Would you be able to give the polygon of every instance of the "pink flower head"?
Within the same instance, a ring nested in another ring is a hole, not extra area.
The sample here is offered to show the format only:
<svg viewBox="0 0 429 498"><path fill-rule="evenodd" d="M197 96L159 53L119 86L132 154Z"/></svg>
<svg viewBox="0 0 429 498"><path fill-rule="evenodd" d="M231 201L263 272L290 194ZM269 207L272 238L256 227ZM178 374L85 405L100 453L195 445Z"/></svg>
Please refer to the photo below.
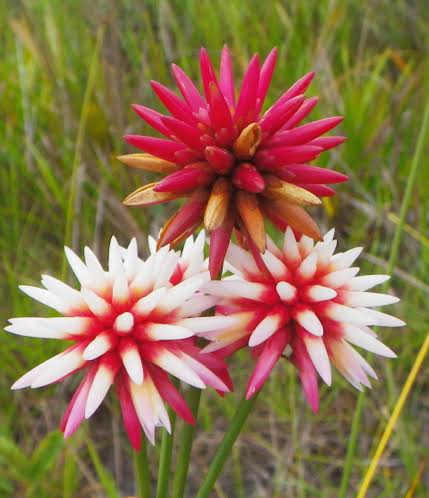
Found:
<svg viewBox="0 0 429 498"><path fill-rule="evenodd" d="M92 251L86 246L84 262L67 247L66 254L69 263L81 286L79 291L50 276L44 275L41 280L44 288L21 286L21 290L34 299L56 310L63 317L45 318L28 317L11 319L7 331L18 335L71 341L71 345L61 353L34 368L13 384L12 389L43 386L60 381L82 370L83 378L64 415L61 426L66 438L70 436L86 418L90 417L101 404L111 386L115 384L120 402L125 427L132 445L138 450L141 440L141 426L150 441L154 443L155 427L161 425L170 431L170 423L164 401L187 422L194 423L193 415L167 374L175 376L183 382L201 389L210 386L221 392L229 391L231 385L224 362L215 355L203 355L195 343L195 333L213 330L223 325L218 317L199 317L201 313L214 305L216 299L199 291L210 278L203 255L204 237L202 232L195 241L189 237L181 254L164 247L157 252L154 240L149 241L153 251L145 262L138 257L136 239L132 240L127 249L120 247L114 237L110 241L108 271L105 271Z"/></svg>
<svg viewBox="0 0 429 498"><path fill-rule="evenodd" d="M141 105L134 105L135 112L166 139L135 135L126 135L125 140L145 153L122 156L118 158L127 165L168 175L161 181L144 186L128 196L124 201L126 205L143 206L157 204L180 198L186 198L184 205L168 220L160 235L158 245L177 243L202 224L211 235L210 254L210 271L213 278L221 269L233 228L253 251L264 252L266 247L264 219L268 219L283 231L288 225L298 232L319 240L320 233L315 223L302 207L321 204L319 197L334 195L334 191L326 185L345 181L348 177L334 171L308 164L323 152L342 143L345 138L341 136L322 136L340 123L343 117L331 117L305 124L301 124L317 103L317 98L305 98L304 94L313 79L314 73L307 74L286 90L266 112L262 111L276 62L277 50L273 49L261 65L258 55L254 55L245 72L238 95L236 95L230 50L225 46L221 55L219 76L215 71L206 49L200 49L200 65L203 95L182 69L173 64L172 71L182 98L158 82L151 82L153 90L170 115L165 115Z"/></svg>
<svg viewBox="0 0 429 498"><path fill-rule="evenodd" d="M203 335L212 342L205 349L206 353L221 350L229 354L235 350L248 344L256 358L256 366L248 383L246 395L250 398L260 389L278 360L282 356L288 357L298 370L307 400L314 411L318 410L319 397L316 371L327 385L331 385L331 363L355 387L361 391L362 385L370 387L368 376L376 378L375 373L368 363L350 344L357 346L386 357L395 357L394 353L377 339L376 334L370 329L370 325L396 327L403 326L404 322L394 317L370 308L396 303L399 299L391 295L367 292L370 288L387 280L387 275L357 276L359 267L351 267L363 248L355 248L345 252L334 254L337 242L333 239L334 229L327 233L323 240L314 244L313 240L304 235L298 243L292 230L288 228L285 234L283 248L278 248L268 237L266 253L261 256L258 267L250 254L234 244L230 245L226 255L226 265L233 275L222 280L208 283L204 290L208 293L221 298L216 312L236 319L236 323L228 328Z"/></svg>

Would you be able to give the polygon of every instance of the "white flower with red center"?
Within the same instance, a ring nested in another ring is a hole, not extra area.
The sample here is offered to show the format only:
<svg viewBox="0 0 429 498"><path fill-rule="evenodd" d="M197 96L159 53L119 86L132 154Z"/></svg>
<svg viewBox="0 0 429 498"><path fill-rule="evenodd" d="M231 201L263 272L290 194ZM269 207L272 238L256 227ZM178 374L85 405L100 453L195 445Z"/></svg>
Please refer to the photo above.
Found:
<svg viewBox="0 0 429 498"><path fill-rule="evenodd" d="M44 318L28 317L11 319L7 331L21 336L70 340L71 345L61 353L34 368L14 383L13 389L28 387L36 388L60 381L72 374L84 370L84 376L65 413L61 425L66 438L70 436L82 422L97 410L112 385L116 386L126 430L133 446L138 450L141 440L141 426L150 441L154 443L155 427L161 425L170 431L170 421L163 402L168 403L177 414L190 423L194 423L193 415L167 374L173 375L185 383L201 389L210 386L221 392L229 391L231 384L224 362L214 354L202 354L195 343L195 334L230 326L233 319L226 317L200 317L202 313L214 305L217 299L200 291L210 278L203 253L204 232L196 240L188 238L181 254L166 247L156 252L154 239L150 240L151 254L145 262L138 258L136 239L132 240L127 249L120 247L115 238L110 241L108 271L104 270L94 253L86 246L84 261L66 247L66 257L82 288L77 290L50 276L44 275L42 279L43 288L22 285L20 289L34 299L56 310L62 317Z"/></svg>
<svg viewBox="0 0 429 498"><path fill-rule="evenodd" d="M288 358L298 369L306 397L313 410L318 411L318 395L317 372L326 384L331 385L331 363L357 390L370 385L368 377L376 378L375 372L367 362L350 344L357 346L386 357L396 357L394 353L377 339L376 335L369 327L373 325L393 327L403 326L404 322L394 317L370 308L395 303L400 299L394 296L366 291L388 279L386 275L357 276L359 267L351 267L363 248L355 248L345 252L334 254L337 242L333 239L334 229L327 233L323 240L314 244L313 240L304 235L298 243L292 230L288 228L285 233L283 249L278 248L271 240L267 239L267 250L256 263L252 256L236 245L231 244L226 255L226 268L234 274L219 281L209 282L205 287L205 292L221 299L217 306L217 314L237 318L237 323L228 328L203 334L211 343L205 348L205 352L222 351L226 355L248 344L257 358L256 366L248 383L246 395L249 399L260 389L278 360L282 355Z"/></svg>

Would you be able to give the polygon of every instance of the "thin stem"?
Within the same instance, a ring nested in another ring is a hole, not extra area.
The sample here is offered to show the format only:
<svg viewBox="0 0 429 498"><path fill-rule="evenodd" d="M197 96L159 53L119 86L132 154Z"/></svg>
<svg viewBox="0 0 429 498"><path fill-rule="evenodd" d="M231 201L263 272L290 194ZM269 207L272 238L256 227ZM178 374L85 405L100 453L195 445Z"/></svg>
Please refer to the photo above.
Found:
<svg viewBox="0 0 429 498"><path fill-rule="evenodd" d="M172 455L173 441L175 429L176 415L173 410L169 409L169 415L171 426L171 435L164 429L162 436L159 463L156 498L167 498L168 496L169 483L170 471Z"/></svg>
<svg viewBox="0 0 429 498"><path fill-rule="evenodd" d="M177 461L176 470L173 483L173 491L172 498L183 498L186 484L189 466L191 450L195 431L195 426L186 423L183 427L180 441L179 452L177 456ZM195 421L197 418L201 395L201 390L196 388L191 388L188 398L188 405L194 415Z"/></svg>
<svg viewBox="0 0 429 498"><path fill-rule="evenodd" d="M424 143L429 131L429 99L426 103L424 115L411 165L409 174L400 210L399 218L392 243L389 257L387 273L391 274L395 266L398 257L402 234L414 187L419 165L422 157ZM346 494L353 462L359 429L360 422L365 399L365 393L360 391L352 424L351 433L348 443L346 459L340 487L340 491L339 498L345 498Z"/></svg>
<svg viewBox="0 0 429 498"><path fill-rule="evenodd" d="M365 498L367 492L379 462L403 408L407 398L411 390L424 360L429 350L429 333L428 333L425 340L420 349L417 355L412 368L408 376L383 433L377 446L376 450L365 475L358 492L357 498Z"/></svg>
<svg viewBox="0 0 429 498"><path fill-rule="evenodd" d="M196 498L208 498L213 488L215 483L222 471L225 464L231 453L232 448L236 440L242 429L247 418L254 406L258 395L256 395L248 401L243 397L237 407L236 411L227 431L212 460L205 478L202 485L197 493Z"/></svg>
<svg viewBox="0 0 429 498"><path fill-rule="evenodd" d="M151 494L151 487L150 476L149 463L147 451L147 442L144 434L142 438L142 442L141 451L134 451L134 465L137 491L137 498L150 498Z"/></svg>

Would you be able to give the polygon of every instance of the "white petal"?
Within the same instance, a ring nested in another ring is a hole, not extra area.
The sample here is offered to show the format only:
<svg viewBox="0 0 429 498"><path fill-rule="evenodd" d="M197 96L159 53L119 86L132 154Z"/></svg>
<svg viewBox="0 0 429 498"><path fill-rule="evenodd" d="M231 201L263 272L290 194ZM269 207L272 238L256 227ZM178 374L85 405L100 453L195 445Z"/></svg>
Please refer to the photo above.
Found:
<svg viewBox="0 0 429 498"><path fill-rule="evenodd" d="M109 389L113 382L114 378L114 374L112 370L103 365L100 365L96 373L91 386L89 390L86 404L85 409L85 418L87 419L93 415L93 414L98 408L104 399Z"/></svg>
<svg viewBox="0 0 429 498"><path fill-rule="evenodd" d="M190 385L201 389L205 389L205 384L197 374L182 360L169 351L168 350L164 350L154 357L153 362L167 372Z"/></svg>
<svg viewBox="0 0 429 498"><path fill-rule="evenodd" d="M297 295L297 291L296 287L287 282L283 281L276 284L276 290L281 300L287 303L292 301L296 299Z"/></svg>
<svg viewBox="0 0 429 498"><path fill-rule="evenodd" d="M235 268L240 272L246 274L258 274L259 271L254 261L252 256L234 243L230 243L226 255L225 259Z"/></svg>
<svg viewBox="0 0 429 498"><path fill-rule="evenodd" d="M85 362L80 348L77 348L64 354L54 362L49 364L49 369L46 369L32 382L31 387L36 388L44 386L54 382L67 375L82 366Z"/></svg>
<svg viewBox="0 0 429 498"><path fill-rule="evenodd" d="M349 342L357 346L379 355L391 358L395 358L397 355L389 348L382 343L382 342L363 331L358 327L351 324L344 324L342 329L343 331L343 337Z"/></svg>
<svg viewBox="0 0 429 498"><path fill-rule="evenodd" d="M73 272L77 278L81 285L86 285L89 280L89 275L86 266L80 258L70 249L70 248L66 247L64 248L66 257Z"/></svg>
<svg viewBox="0 0 429 498"><path fill-rule="evenodd" d="M176 326L180 326L191 330L195 333L199 333L224 329L236 325L238 321L236 317L232 316L216 315L218 316L196 317L183 319L175 323Z"/></svg>
<svg viewBox="0 0 429 498"><path fill-rule="evenodd" d="M283 248L283 253L284 257L288 264L296 265L302 260L299 250L298 244L292 229L288 226L285 232Z"/></svg>
<svg viewBox="0 0 429 498"><path fill-rule="evenodd" d="M155 424L163 426L167 431L167 432L171 434L171 426L168 414L163 401L156 387L150 378L147 381L147 385L150 398L155 419Z"/></svg>
<svg viewBox="0 0 429 498"><path fill-rule="evenodd" d="M113 325L114 330L120 334L126 334L131 332L134 326L134 317L132 313L128 312L125 312L117 316Z"/></svg>
<svg viewBox="0 0 429 498"><path fill-rule="evenodd" d="M113 345L112 337L110 333L106 332L103 332L99 334L88 344L83 353L83 358L88 361L93 360L103 355L111 349Z"/></svg>
<svg viewBox="0 0 429 498"><path fill-rule="evenodd" d="M327 317L335 321L350 323L358 325L372 325L376 324L374 317L371 316L369 312L371 310L364 309L352 308L336 303L331 302L325 307L324 313Z"/></svg>
<svg viewBox="0 0 429 498"><path fill-rule="evenodd" d="M86 309L86 305L79 291L76 290L59 280L55 278L48 275L42 275L42 283L46 289L54 294L59 298L61 302L67 303L67 307L77 309Z"/></svg>
<svg viewBox="0 0 429 498"><path fill-rule="evenodd" d="M69 337L68 333L61 330L51 330L44 324L42 318L36 318L26 317L24 318L18 318L10 319L11 325L5 327L5 331L18 335L30 337L60 339L65 339Z"/></svg>
<svg viewBox="0 0 429 498"><path fill-rule="evenodd" d="M305 293L305 298L311 302L319 302L333 299L337 296L337 292L333 289L324 286L318 285L311 285L306 288Z"/></svg>
<svg viewBox="0 0 429 498"><path fill-rule="evenodd" d="M359 268L355 267L353 268L349 268L332 272L326 275L321 278L321 284L333 288L338 288L340 287L352 279L359 272Z"/></svg>
<svg viewBox="0 0 429 498"><path fill-rule="evenodd" d="M306 257L312 250L314 246L314 240L306 235L302 235L298 244L299 244L300 252L303 257Z"/></svg>
<svg viewBox="0 0 429 498"><path fill-rule="evenodd" d="M188 338L194 336L194 332L188 328L181 326L169 324L159 323L147 323L144 327L145 333L149 338L155 341L166 340L175 340Z"/></svg>
<svg viewBox="0 0 429 498"><path fill-rule="evenodd" d="M282 325L283 317L280 313L274 313L266 316L256 327L251 335L249 339L249 346L252 347L256 346L262 343L271 337L279 328Z"/></svg>
<svg viewBox="0 0 429 498"><path fill-rule="evenodd" d="M173 274L177 267L180 258L178 253L171 252L164 260L163 266L161 268L160 272L159 272L155 281L154 288L156 288L168 285L171 278Z"/></svg>
<svg viewBox="0 0 429 498"><path fill-rule="evenodd" d="M198 292L194 297L191 298L180 307L179 312L180 316L189 317L198 316L207 310L215 306L219 299L217 296L204 295Z"/></svg>
<svg viewBox="0 0 429 498"><path fill-rule="evenodd" d="M224 298L231 298L236 299L245 298L253 300L262 301L267 290L266 285L259 283L240 280L225 280L223 281L214 281L210 282L204 287L204 291L212 295Z"/></svg>
<svg viewBox="0 0 429 498"><path fill-rule="evenodd" d="M335 228L333 228L327 232L324 236L323 238L324 242L329 242L333 241L335 234Z"/></svg>
<svg viewBox="0 0 429 498"><path fill-rule="evenodd" d="M204 378L206 383L211 385L211 387L223 392L227 392L230 390L223 381L212 371L204 365L191 356L185 353L181 353L180 358L192 369L201 377Z"/></svg>
<svg viewBox="0 0 429 498"><path fill-rule="evenodd" d="M121 358L125 368L132 381L137 384L142 384L144 377L143 367L141 359L140 354L136 345L132 346L128 346L121 351Z"/></svg>
<svg viewBox="0 0 429 498"><path fill-rule="evenodd" d="M120 305L126 303L129 299L130 295L129 290L128 281L127 277L125 273L125 269L122 268L118 270L113 283L112 296L112 301L114 305Z"/></svg>
<svg viewBox="0 0 429 498"><path fill-rule="evenodd" d="M108 260L109 273L112 279L114 279L119 271L123 268L123 264L119 245L116 238L112 237L110 242L109 251L109 262Z"/></svg>
<svg viewBox="0 0 429 498"><path fill-rule="evenodd" d="M105 291L109 283L106 273L102 267L97 257L89 247L84 248L85 261L89 279L87 285L87 286L98 291Z"/></svg>
<svg viewBox="0 0 429 498"><path fill-rule="evenodd" d="M135 410L140 423L141 424L148 439L154 445L155 441L154 437L155 437L154 431L155 425L155 418L152 405L150 391L148 387L149 383L149 378L144 383L140 385L130 382L130 392Z"/></svg>
<svg viewBox="0 0 429 498"><path fill-rule="evenodd" d="M57 363L58 359L62 358L65 353L61 352L53 357L38 365L19 378L11 387L12 390L22 389L30 386L39 375L44 371L49 369L51 365L55 365Z"/></svg>
<svg viewBox="0 0 429 498"><path fill-rule="evenodd" d="M330 362L325 345L323 339L312 336L306 335L303 338L307 351L316 369L320 376L327 385L331 385L332 379Z"/></svg>
<svg viewBox="0 0 429 498"><path fill-rule="evenodd" d="M318 255L318 264L321 266L326 266L329 262L336 248L337 242L338 241L334 240L329 242L319 242L316 244L315 249Z"/></svg>
<svg viewBox="0 0 429 498"><path fill-rule="evenodd" d="M283 256L283 254L280 248L279 248L268 234L266 234L266 239L267 249L272 253L279 259L282 260Z"/></svg>
<svg viewBox="0 0 429 498"><path fill-rule="evenodd" d="M375 286L385 282L390 279L390 275L370 275L366 276L359 276L355 277L347 284L347 288L351 290L358 291L365 291Z"/></svg>
<svg viewBox="0 0 429 498"><path fill-rule="evenodd" d="M289 273L288 269L286 267L280 259L279 259L272 253L267 249L264 254L260 254L267 268L273 277L278 279L287 277Z"/></svg>
<svg viewBox="0 0 429 498"><path fill-rule="evenodd" d="M293 316L295 320L308 332L316 336L322 336L324 332L322 324L316 314L309 308L305 309L306 308L296 311Z"/></svg>
<svg viewBox="0 0 429 498"><path fill-rule="evenodd" d="M190 278L169 289L168 290L165 298L159 306L159 309L165 312L168 312L180 306L195 294L199 289L205 285L210 278L209 273L207 272Z"/></svg>
<svg viewBox="0 0 429 498"><path fill-rule="evenodd" d="M341 294L344 300L344 304L354 307L368 307L388 305L396 303L400 300L395 296L384 294L370 292L350 291L343 291Z"/></svg>
<svg viewBox="0 0 429 498"><path fill-rule="evenodd" d="M157 245L156 241L153 237L149 235L148 238L148 244L150 252L153 254L157 252Z"/></svg>
<svg viewBox="0 0 429 498"><path fill-rule="evenodd" d="M316 272L317 268L317 255L314 251L305 258L297 269L296 276L302 280L307 281L313 278Z"/></svg>
<svg viewBox="0 0 429 498"><path fill-rule="evenodd" d="M52 308L61 313L66 312L67 308L62 300L59 299L56 295L51 292L47 290L36 287L25 285L20 285L19 289L33 299Z"/></svg>
<svg viewBox="0 0 429 498"><path fill-rule="evenodd" d="M152 312L156 307L161 300L165 297L167 290L164 286L155 290L141 299L135 303L132 309L132 312L137 314L142 317L146 316Z"/></svg>
<svg viewBox="0 0 429 498"><path fill-rule="evenodd" d="M405 322L391 315L374 310L370 309L363 308L361 312L366 312L371 319L371 323L366 324L369 325L375 325L389 327L401 327L406 325Z"/></svg>
<svg viewBox="0 0 429 498"><path fill-rule="evenodd" d="M345 252L341 254L336 254L331 260L332 266L337 270L345 269L350 267L359 256L364 248L360 247L356 247Z"/></svg>
<svg viewBox="0 0 429 498"><path fill-rule="evenodd" d="M128 247L126 251L124 262L124 267L126 275L129 281L133 279L136 273L137 268L138 264L138 249L136 237L132 238Z"/></svg>
<svg viewBox="0 0 429 498"><path fill-rule="evenodd" d="M108 315L112 312L112 308L110 304L105 300L96 294L96 293L89 289L83 288L81 291L82 296L87 305L93 314L100 317Z"/></svg>

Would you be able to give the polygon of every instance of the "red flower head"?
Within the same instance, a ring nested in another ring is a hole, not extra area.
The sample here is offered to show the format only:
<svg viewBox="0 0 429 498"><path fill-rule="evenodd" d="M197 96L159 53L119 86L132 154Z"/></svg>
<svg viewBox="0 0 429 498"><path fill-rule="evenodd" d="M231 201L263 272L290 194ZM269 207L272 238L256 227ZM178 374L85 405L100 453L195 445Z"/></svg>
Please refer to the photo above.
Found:
<svg viewBox="0 0 429 498"><path fill-rule="evenodd" d="M183 98L157 82L152 82L152 89L171 115L166 116L144 106L135 105L134 109L139 116L168 139L134 135L125 136L126 141L146 153L122 156L118 158L127 165L168 175L163 180L140 188L125 199L126 205L143 206L161 203L182 197L187 199L182 208L165 224L158 241L159 246L178 242L191 233L203 222L211 237L209 267L213 278L221 269L233 228L254 250L265 251L266 245L264 221L265 216L283 231L287 225L304 234L319 240L320 233L315 223L301 206L321 204L319 197L333 195L334 191L325 184L343 182L348 178L340 173L307 164L324 151L344 142L344 136L321 136L341 122L342 117L332 117L300 125L317 103L317 98L305 98L304 93L315 75L310 73L300 79L279 98L270 109L263 113L262 109L276 62L277 50L273 49L261 66L258 54L252 58L244 75L239 94L236 98L230 51L225 45L221 57L219 77L215 72L206 50L201 48L200 64L204 95L203 97L188 76L176 64L172 66L173 75Z"/></svg>
<svg viewBox="0 0 429 498"><path fill-rule="evenodd" d="M27 317L11 319L6 331L25 336L68 340L73 342L67 349L28 372L15 383L12 388L39 387L60 381L82 370L85 374L64 415L61 426L66 438L70 436L79 426L85 418L89 418L99 407L113 383L117 389L125 427L132 445L138 450L141 442L141 426L150 441L154 442L156 426L161 425L170 431L170 421L163 402L168 404L187 422L194 423L193 415L169 378L168 373L187 383L201 389L210 386L222 392L230 390L230 380L223 361L214 355L202 355L194 340L195 334L229 325L223 317L199 317L201 313L213 306L217 299L203 294L200 290L209 279L206 262L203 255L204 237L202 232L195 242L191 236L186 242L182 255L165 247L156 253L153 242L151 256L144 262L137 257L137 245L134 238L126 250L112 238L109 254L109 269L105 271L92 251L85 247L85 263L72 250L66 249L67 259L82 287L78 291L46 274L42 279L44 289L28 286L20 286L26 294L61 313L64 317L44 318Z"/></svg>
<svg viewBox="0 0 429 498"><path fill-rule="evenodd" d="M246 394L249 399L260 389L280 357L285 355L297 367L307 400L315 412L318 408L318 388L316 371L327 385L331 385L331 362L354 387L361 390L363 385L370 387L368 375L376 378L375 372L366 361L349 343L384 356L395 357L394 353L379 341L369 325L396 327L405 325L400 319L369 308L395 303L399 300L394 296L365 291L390 278L384 275L356 276L360 268L351 266L359 255L362 249L356 248L334 255L336 245L333 229L316 246L309 237L303 235L298 243L292 230L287 228L283 248L279 248L267 237L267 251L261 257L258 267L250 254L234 244L230 245L226 255L226 266L234 274L221 281L209 282L205 288L207 293L223 298L217 306L217 312L236 320L232 327L202 335L213 342L204 349L208 352L222 351L228 354L248 344L257 359L256 366L249 381Z"/></svg>

